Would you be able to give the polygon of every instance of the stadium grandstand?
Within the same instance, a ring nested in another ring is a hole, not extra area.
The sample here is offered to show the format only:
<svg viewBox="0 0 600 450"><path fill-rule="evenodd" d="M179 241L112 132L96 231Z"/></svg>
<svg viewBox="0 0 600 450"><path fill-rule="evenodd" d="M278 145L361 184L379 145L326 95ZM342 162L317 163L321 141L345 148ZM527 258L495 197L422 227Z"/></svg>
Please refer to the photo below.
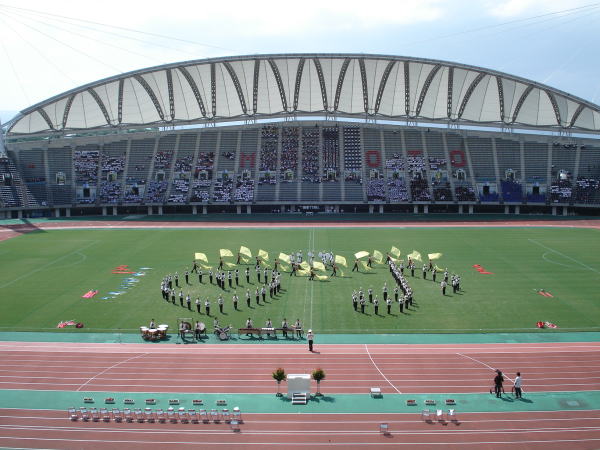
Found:
<svg viewBox="0 0 600 450"><path fill-rule="evenodd" d="M593 214L600 205L600 106L537 82L479 67L427 59L361 54L282 54L216 58L169 64L126 73L79 87L27 108L3 126L5 149L0 152L0 214L5 218L89 215L287 212L378 213L396 212L511 213Z"/></svg>

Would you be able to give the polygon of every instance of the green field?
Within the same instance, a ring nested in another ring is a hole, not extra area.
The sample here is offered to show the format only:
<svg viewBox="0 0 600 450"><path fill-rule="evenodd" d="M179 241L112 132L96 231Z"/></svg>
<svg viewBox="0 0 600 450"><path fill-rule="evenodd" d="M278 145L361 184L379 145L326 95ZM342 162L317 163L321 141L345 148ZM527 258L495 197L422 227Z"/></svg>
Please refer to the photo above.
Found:
<svg viewBox="0 0 600 450"><path fill-rule="evenodd" d="M396 304L392 315L387 315L383 303L378 317L370 306L365 316L352 310L351 295L353 289L372 287L381 299L381 288L385 282L392 286L393 280L386 266L380 266L370 273L353 273L344 268L345 276L324 281L310 282L304 277L282 276L283 294L267 303L248 309L245 302L245 280L242 275L238 292L241 312L233 311L231 290L225 293L225 315L218 314L221 323L241 327L248 316L261 326L269 316L277 326L285 315L290 322L300 317L304 324L320 333L394 333L424 331L533 331L538 320L555 322L561 330L600 330L600 303L597 292L600 279L600 243L597 230L570 228L425 228L343 229L314 227L302 229L249 230L245 229L212 230L184 229L126 230L112 229L37 231L0 243L0 330L54 330L59 321L72 319L85 324L83 331L116 330L135 331L152 318L175 327L178 318L200 319L212 323L201 315L162 300L159 288L162 276L177 271L181 274L191 266L194 252L206 252L212 265L216 265L219 248L235 251L243 244L256 253L260 247L273 257L281 252L330 250L347 258L351 266L355 251L376 249L385 253L393 244L405 255L416 249L420 253L443 252L439 265L461 275L463 292L442 297L438 283L421 279L420 269L409 282L415 293L417 307L401 315ZM213 312L218 312L216 298L220 290L214 285L199 285L196 275L191 275L191 285L182 289L193 296L210 297ZM124 290L119 287L128 275L112 274L112 268L125 264L135 271L146 266L134 287ZM482 276L473 267L477 263L494 274ZM96 289L100 292L92 299L80 298L84 293ZM553 299L538 295L535 289L545 289L553 294ZM111 299L101 299L118 290L125 292ZM256 283L255 270L251 269L251 282Z"/></svg>

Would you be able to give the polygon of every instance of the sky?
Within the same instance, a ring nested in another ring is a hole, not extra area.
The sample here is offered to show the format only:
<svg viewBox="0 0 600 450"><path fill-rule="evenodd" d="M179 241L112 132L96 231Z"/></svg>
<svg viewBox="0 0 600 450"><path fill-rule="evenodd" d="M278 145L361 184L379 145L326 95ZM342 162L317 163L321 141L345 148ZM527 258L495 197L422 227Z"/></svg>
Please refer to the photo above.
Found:
<svg viewBox="0 0 600 450"><path fill-rule="evenodd" d="M108 0L96 3L71 0L0 0L0 120L4 122L26 107L81 85L121 73L166 63L219 56L272 53L358 53L385 54L437 59L489 68L541 82L598 104L600 100L600 34L597 30L600 19L600 2L580 0L376 0L368 1L348 0L256 1L148 0L143 2Z"/></svg>

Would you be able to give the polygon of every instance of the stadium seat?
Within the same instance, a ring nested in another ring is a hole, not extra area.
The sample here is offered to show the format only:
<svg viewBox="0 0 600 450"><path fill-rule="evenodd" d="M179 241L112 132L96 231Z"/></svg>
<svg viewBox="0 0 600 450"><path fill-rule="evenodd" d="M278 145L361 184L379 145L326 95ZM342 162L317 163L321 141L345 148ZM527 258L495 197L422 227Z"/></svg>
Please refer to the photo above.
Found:
<svg viewBox="0 0 600 450"><path fill-rule="evenodd" d="M381 433L385 435L389 434L389 424L387 423L380 423L379 429Z"/></svg>
<svg viewBox="0 0 600 450"><path fill-rule="evenodd" d="M157 420L159 423L164 423L166 420L164 412L162 408L160 408L156 410L156 414Z"/></svg>
<svg viewBox="0 0 600 450"><path fill-rule="evenodd" d="M421 419L426 421L430 421L431 419L431 411L428 409L423 409L421 413Z"/></svg>

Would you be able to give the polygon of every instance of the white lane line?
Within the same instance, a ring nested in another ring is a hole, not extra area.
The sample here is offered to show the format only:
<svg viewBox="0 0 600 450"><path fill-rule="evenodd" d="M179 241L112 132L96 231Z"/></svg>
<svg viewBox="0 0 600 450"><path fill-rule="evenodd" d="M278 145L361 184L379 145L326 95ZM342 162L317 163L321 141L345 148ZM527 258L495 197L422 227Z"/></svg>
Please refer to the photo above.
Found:
<svg viewBox="0 0 600 450"><path fill-rule="evenodd" d="M79 391L89 383L99 376L100 376L112 369L122 364L141 357L148 355L148 353L143 353L143 354L135 356L119 362L100 372L91 378L79 387L76 391Z"/></svg>
<svg viewBox="0 0 600 450"><path fill-rule="evenodd" d="M310 285L311 287L310 300L310 327L312 330L313 312L314 289L314 280ZM315 247L316 247L315 242L315 230L313 227L312 232L312 244L309 250L314 253Z"/></svg>
<svg viewBox="0 0 600 450"><path fill-rule="evenodd" d="M465 355L461 353L457 353L457 355L467 358L479 364L483 365L493 371L496 372L497 369L496 369L481 361L471 357L467 355ZM514 381L503 372L504 377L509 380L509 381L514 382Z"/></svg>
<svg viewBox="0 0 600 450"><path fill-rule="evenodd" d="M11 285L16 282L28 277L36 273L41 271L54 264L63 260L64 259L76 254L80 254L80 252L86 249L99 242L98 240L91 241L91 243L58 258L36 269L29 271L22 275L10 281L0 285L0 289Z"/></svg>
<svg viewBox="0 0 600 450"><path fill-rule="evenodd" d="M597 270L563 253L544 245L537 241L533 239L527 239L531 242L545 249L555 253L576 263L585 268L598 274L600 274L600 271Z"/></svg>
<svg viewBox="0 0 600 450"><path fill-rule="evenodd" d="M377 370L380 374L395 391L400 394L402 393L395 385L391 383L391 382L382 372L374 361L369 351L367 344L365 344L365 349L370 360L373 365Z"/></svg>

